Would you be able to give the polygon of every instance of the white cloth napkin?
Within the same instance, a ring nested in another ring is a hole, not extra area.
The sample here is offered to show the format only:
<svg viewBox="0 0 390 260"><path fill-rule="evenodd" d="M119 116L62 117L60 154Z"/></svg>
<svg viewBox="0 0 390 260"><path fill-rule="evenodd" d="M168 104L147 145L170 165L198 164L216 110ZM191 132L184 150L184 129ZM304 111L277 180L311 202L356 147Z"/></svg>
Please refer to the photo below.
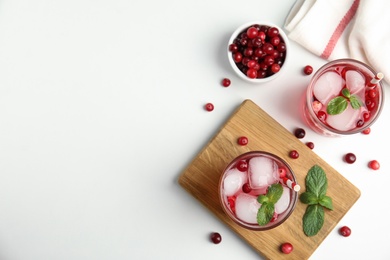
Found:
<svg viewBox="0 0 390 260"><path fill-rule="evenodd" d="M332 60L342 58L351 58L359 60L371 66L375 71L384 73L384 80L390 85L390 0L297 0L293 6L286 19L284 27L287 31L288 37L315 54L327 60Z"/></svg>

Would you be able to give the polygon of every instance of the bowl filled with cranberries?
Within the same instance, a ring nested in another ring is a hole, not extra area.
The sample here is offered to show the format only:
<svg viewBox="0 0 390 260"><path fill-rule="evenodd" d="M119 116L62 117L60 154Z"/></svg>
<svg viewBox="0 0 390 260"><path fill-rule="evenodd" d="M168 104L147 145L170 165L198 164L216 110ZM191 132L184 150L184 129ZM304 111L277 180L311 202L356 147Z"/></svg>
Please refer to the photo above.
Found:
<svg viewBox="0 0 390 260"><path fill-rule="evenodd" d="M288 57L289 43L286 34L276 25L268 22L252 21L242 25L234 31L228 42L228 59L233 69L239 77L249 82L256 83L262 83L274 79L281 74L284 68Z"/></svg>

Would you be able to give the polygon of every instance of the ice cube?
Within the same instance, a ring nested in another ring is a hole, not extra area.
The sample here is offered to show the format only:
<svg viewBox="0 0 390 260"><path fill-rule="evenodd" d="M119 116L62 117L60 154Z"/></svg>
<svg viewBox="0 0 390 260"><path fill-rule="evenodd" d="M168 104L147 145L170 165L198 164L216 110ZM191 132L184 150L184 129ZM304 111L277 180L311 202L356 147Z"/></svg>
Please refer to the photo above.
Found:
<svg viewBox="0 0 390 260"><path fill-rule="evenodd" d="M366 109L363 106L359 109L353 109L350 104L348 104L347 109L343 112L341 114L333 115L328 115L327 119L327 123L332 127L340 131L347 131L352 129L356 127L356 124L359 119L361 119L361 116Z"/></svg>
<svg viewBox="0 0 390 260"><path fill-rule="evenodd" d="M237 196L236 201L235 207L236 213L237 218L241 219L243 221L248 223L255 224L257 223L257 214L259 209L261 205L257 200L257 197L244 193L242 193Z"/></svg>
<svg viewBox="0 0 390 260"><path fill-rule="evenodd" d="M346 81L346 85L347 87L351 93L351 94L355 94L359 92L365 88L365 79L363 75L359 72L354 70L348 70L345 75Z"/></svg>
<svg viewBox="0 0 390 260"><path fill-rule="evenodd" d="M279 177L278 166L275 161L267 157L261 156L257 156L259 157L254 157L249 160L249 165L248 169L249 173L249 183L253 189L260 189L268 186L278 181Z"/></svg>
<svg viewBox="0 0 390 260"><path fill-rule="evenodd" d="M247 177L246 173L240 171L236 168L233 168L226 173L226 176L223 182L223 184L224 192L225 196L230 196L234 195L237 191L241 189L243 185L247 182Z"/></svg>
<svg viewBox="0 0 390 260"><path fill-rule="evenodd" d="M290 201L290 188L283 186L283 193L280 199L275 204L275 212L278 214L280 214L284 212L288 208Z"/></svg>
<svg viewBox="0 0 390 260"><path fill-rule="evenodd" d="M329 71L320 76L320 78L318 79L313 87L313 93L316 98L323 104L327 104L330 100L339 94L344 85L344 81L342 77L337 73L332 71Z"/></svg>

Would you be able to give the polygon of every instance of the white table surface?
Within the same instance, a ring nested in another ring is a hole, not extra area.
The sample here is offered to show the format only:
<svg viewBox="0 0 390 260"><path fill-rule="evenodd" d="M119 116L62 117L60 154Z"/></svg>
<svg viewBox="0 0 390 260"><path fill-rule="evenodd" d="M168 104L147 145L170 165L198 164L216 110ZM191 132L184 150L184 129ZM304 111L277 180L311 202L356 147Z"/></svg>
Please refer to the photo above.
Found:
<svg viewBox="0 0 390 260"><path fill-rule="evenodd" d="M322 137L306 127L299 115L299 99L310 79L300 72L307 63L317 69L325 62L292 41L287 71L274 81L258 86L241 81L229 66L225 51L228 39L235 28L248 21L263 20L282 26L294 1L279 0L217 1L167 1L17 0L2 0L0 4L0 260L72 259L76 260L175 259L261 259L258 254L177 183L177 179L185 168L244 99L251 99L289 130L302 126L308 131L303 141L314 141L314 151L361 190L361 197L314 253L310 259L390 259L388 244L390 205L386 202L390 181L388 147L390 104L385 104L381 117L372 128L370 136L361 134L340 138ZM222 244L214 245L207 238L214 230L222 235ZM343 225L351 227L352 235L347 238L341 237L336 230ZM348 152L356 153L357 161L350 166L341 159ZM379 172L368 169L367 164L372 158L382 163ZM210 101L216 106L212 113L205 112L202 105ZM229 88L222 87L220 82L226 76L233 81ZM387 85L386 99L390 100L390 91Z"/></svg>

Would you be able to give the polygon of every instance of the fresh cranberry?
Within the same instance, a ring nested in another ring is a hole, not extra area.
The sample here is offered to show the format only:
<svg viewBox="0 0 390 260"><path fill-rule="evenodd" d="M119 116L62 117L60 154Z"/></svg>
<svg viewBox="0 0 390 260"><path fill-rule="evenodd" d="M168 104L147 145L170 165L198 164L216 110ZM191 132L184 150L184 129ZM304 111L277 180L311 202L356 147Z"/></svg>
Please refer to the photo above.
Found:
<svg viewBox="0 0 390 260"><path fill-rule="evenodd" d="M297 159L299 157L299 153L295 150L291 150L289 154L290 158L295 159Z"/></svg>
<svg viewBox="0 0 390 260"><path fill-rule="evenodd" d="M234 53L238 51L238 48L237 44L233 43L229 45L229 51L232 51L230 52Z"/></svg>
<svg viewBox="0 0 390 260"><path fill-rule="evenodd" d="M308 142L306 143L307 147L309 147L310 149L314 149L314 143L312 142Z"/></svg>
<svg viewBox="0 0 390 260"><path fill-rule="evenodd" d="M214 232L210 234L210 238L213 243L215 244L219 244L222 240L222 239L221 235L217 232Z"/></svg>
<svg viewBox="0 0 390 260"><path fill-rule="evenodd" d="M373 99L377 97L378 91L377 93L377 89L370 89L367 94L368 94L368 97Z"/></svg>
<svg viewBox="0 0 390 260"><path fill-rule="evenodd" d="M254 69L248 69L247 74L248 77L253 79L256 78L257 78L257 71Z"/></svg>
<svg viewBox="0 0 390 260"><path fill-rule="evenodd" d="M325 122L327 117L327 114L323 111L318 111L317 116L320 121Z"/></svg>
<svg viewBox="0 0 390 260"><path fill-rule="evenodd" d="M285 242L287 243L283 243L280 248L281 251L285 254L290 254L293 250L293 245L291 243Z"/></svg>
<svg viewBox="0 0 390 260"><path fill-rule="evenodd" d="M244 146L248 144L248 138L244 136L242 136L238 138L238 144Z"/></svg>
<svg viewBox="0 0 390 260"><path fill-rule="evenodd" d="M305 133L306 134L304 129L302 128L296 128L294 132L294 134L297 138L301 139L305 137Z"/></svg>
<svg viewBox="0 0 390 260"><path fill-rule="evenodd" d="M250 187L249 183L245 183L242 187L242 191L245 193L250 193L252 190L251 185Z"/></svg>
<svg viewBox="0 0 390 260"><path fill-rule="evenodd" d="M371 130L370 128L367 128L361 132L366 135L370 134Z"/></svg>
<svg viewBox="0 0 390 260"><path fill-rule="evenodd" d="M271 218L270 222L272 222L276 221L279 215L274 211L272 218Z"/></svg>
<svg viewBox="0 0 390 260"><path fill-rule="evenodd" d="M279 35L279 31L276 27L272 27L268 29L267 36L269 36L271 38Z"/></svg>
<svg viewBox="0 0 390 260"><path fill-rule="evenodd" d="M231 196L227 198L228 203L231 211L235 214L235 205L236 197L232 196Z"/></svg>
<svg viewBox="0 0 390 260"><path fill-rule="evenodd" d="M376 106L376 102L372 99L367 99L365 103L367 108L369 111L373 111L374 110Z"/></svg>
<svg viewBox="0 0 390 260"><path fill-rule="evenodd" d="M280 178L286 177L286 173L287 173L285 168L279 168L279 170L278 170Z"/></svg>
<svg viewBox="0 0 390 260"><path fill-rule="evenodd" d="M371 117L369 112L364 112L362 116L363 116L363 118L364 122L368 122L370 118Z"/></svg>
<svg viewBox="0 0 390 260"><path fill-rule="evenodd" d="M241 160L237 163L236 167L239 171L244 172L248 170L248 165L247 161L243 160Z"/></svg>
<svg viewBox="0 0 390 260"><path fill-rule="evenodd" d="M253 54L254 53L253 48L249 47L245 49L243 53L245 57L246 56L247 57L251 57Z"/></svg>
<svg viewBox="0 0 390 260"><path fill-rule="evenodd" d="M344 159L347 163L352 164L356 161L356 157L355 154L351 153L347 153L344 157Z"/></svg>
<svg viewBox="0 0 390 260"><path fill-rule="evenodd" d="M279 36L275 36L270 39L270 43L275 46L278 46L279 45L281 41Z"/></svg>
<svg viewBox="0 0 390 260"><path fill-rule="evenodd" d="M247 34L248 38L252 39L258 36L258 32L259 33L257 28L252 26L253 27L249 27L247 30Z"/></svg>
<svg viewBox="0 0 390 260"><path fill-rule="evenodd" d="M312 74L313 70L313 67L309 65L308 65L306 66L305 66L303 70L304 74L308 75Z"/></svg>
<svg viewBox="0 0 390 260"><path fill-rule="evenodd" d="M349 227L345 226L344 226L340 228L339 229L339 234L345 237L347 237L351 235L351 229Z"/></svg>
<svg viewBox="0 0 390 260"><path fill-rule="evenodd" d="M380 166L379 162L376 160L371 160L369 163L369 168L373 169L374 170L379 170Z"/></svg>
<svg viewBox="0 0 390 260"><path fill-rule="evenodd" d="M227 78L225 78L222 80L222 84L225 88L226 87L230 86L231 82L231 80Z"/></svg>
<svg viewBox="0 0 390 260"><path fill-rule="evenodd" d="M274 73L274 74L280 71L281 67L280 69L280 65L275 63L276 64L272 64L271 69L272 73Z"/></svg>
<svg viewBox="0 0 390 260"><path fill-rule="evenodd" d="M205 109L210 112L214 110L214 105L212 103L208 103L205 105Z"/></svg>
<svg viewBox="0 0 390 260"><path fill-rule="evenodd" d="M237 52L233 54L233 58L236 63L238 63L242 61L243 55L239 52Z"/></svg>
<svg viewBox="0 0 390 260"><path fill-rule="evenodd" d="M247 67L249 68L253 68L257 65L255 64L259 64L254 60L249 60L247 64Z"/></svg>
<svg viewBox="0 0 390 260"><path fill-rule="evenodd" d="M361 120L361 119L356 122L356 127L358 127L358 128L363 126L364 124L364 120Z"/></svg>

